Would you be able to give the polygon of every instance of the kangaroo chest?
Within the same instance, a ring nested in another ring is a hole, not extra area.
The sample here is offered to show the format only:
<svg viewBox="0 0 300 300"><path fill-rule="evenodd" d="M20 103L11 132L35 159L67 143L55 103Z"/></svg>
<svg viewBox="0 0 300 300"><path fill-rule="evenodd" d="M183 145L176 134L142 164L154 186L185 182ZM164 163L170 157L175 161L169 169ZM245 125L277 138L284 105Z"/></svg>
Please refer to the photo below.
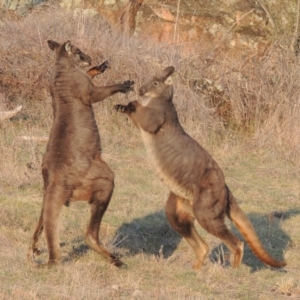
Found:
<svg viewBox="0 0 300 300"><path fill-rule="evenodd" d="M158 141L156 136L145 131L140 128L141 133L142 137L147 153L149 161L152 167L159 178L173 193L182 198L193 201L193 192L190 186L190 181L188 178L184 178L188 173L184 166L183 157L177 152L179 151L174 151L174 146L172 142L166 134L166 137L163 137Z"/></svg>

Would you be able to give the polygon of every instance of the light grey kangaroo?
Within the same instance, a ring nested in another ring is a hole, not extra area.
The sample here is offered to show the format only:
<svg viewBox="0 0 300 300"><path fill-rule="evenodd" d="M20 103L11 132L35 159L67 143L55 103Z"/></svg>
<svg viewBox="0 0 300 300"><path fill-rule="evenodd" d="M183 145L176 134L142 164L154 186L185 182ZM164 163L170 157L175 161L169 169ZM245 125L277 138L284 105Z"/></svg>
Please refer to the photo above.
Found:
<svg viewBox="0 0 300 300"><path fill-rule="evenodd" d="M166 206L166 215L172 227L185 238L194 251L196 256L194 268L199 269L202 265L208 251L208 246L197 232L194 226L195 219L206 230L223 241L233 254L232 267L238 267L242 261L243 253L243 242L239 241L229 230L224 221L226 215L233 222L242 234L252 250L261 261L277 269L286 265L285 261L278 261L271 257L261 243L251 223L239 206L225 182L223 172L207 151L186 133L179 122L173 102L173 86L171 76L175 68L171 66L165 69L146 83L139 89L140 95L144 97L141 104L135 100L127 105L115 105L116 110L127 114L140 130L151 165L160 179L171 190Z"/></svg>

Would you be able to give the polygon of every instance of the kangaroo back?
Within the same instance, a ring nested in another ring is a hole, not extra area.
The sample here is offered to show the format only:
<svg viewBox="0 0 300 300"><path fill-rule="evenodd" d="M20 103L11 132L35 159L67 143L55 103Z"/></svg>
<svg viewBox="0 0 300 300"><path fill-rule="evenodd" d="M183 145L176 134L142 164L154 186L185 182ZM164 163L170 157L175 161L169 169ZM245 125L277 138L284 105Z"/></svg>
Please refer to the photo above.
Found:
<svg viewBox="0 0 300 300"><path fill-rule="evenodd" d="M241 233L245 239L251 249L256 256L262 261L268 265L273 266L271 267L278 268L283 267L287 264L283 261L278 261L273 258L267 251L262 244L255 231L252 224L245 214L241 209L237 203L236 200L228 188L228 194L229 208L227 214L230 219L235 225Z"/></svg>

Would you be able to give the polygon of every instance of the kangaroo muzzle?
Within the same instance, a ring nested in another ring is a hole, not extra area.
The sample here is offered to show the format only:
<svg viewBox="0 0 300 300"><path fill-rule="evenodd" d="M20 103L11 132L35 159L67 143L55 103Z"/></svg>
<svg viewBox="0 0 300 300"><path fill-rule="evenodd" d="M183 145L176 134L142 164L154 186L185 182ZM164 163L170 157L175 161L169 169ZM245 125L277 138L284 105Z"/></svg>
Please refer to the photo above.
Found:
<svg viewBox="0 0 300 300"><path fill-rule="evenodd" d="M139 90L139 95L142 96L146 93L146 89L143 87L142 86Z"/></svg>

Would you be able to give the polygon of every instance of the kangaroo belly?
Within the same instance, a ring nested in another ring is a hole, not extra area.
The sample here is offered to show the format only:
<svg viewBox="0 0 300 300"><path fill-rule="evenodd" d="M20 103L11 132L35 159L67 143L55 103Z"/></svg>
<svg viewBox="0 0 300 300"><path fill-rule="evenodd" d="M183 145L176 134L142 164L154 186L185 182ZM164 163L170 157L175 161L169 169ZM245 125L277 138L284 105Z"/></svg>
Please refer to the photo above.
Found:
<svg viewBox="0 0 300 300"><path fill-rule="evenodd" d="M161 168L158 163L155 167L155 168L160 180L176 195L184 199L186 199L192 201L193 201L193 193L192 191L188 189L174 178L163 172L162 168Z"/></svg>
<svg viewBox="0 0 300 300"><path fill-rule="evenodd" d="M185 199L193 201L193 190L191 186L192 180L188 176L189 171L184 169L184 165L182 165L182 156L174 154L174 151L168 151L168 148L172 148L172 143L160 143L154 140L156 137L149 133L141 130L143 142L144 142L150 164L161 181L165 185L175 194Z"/></svg>

